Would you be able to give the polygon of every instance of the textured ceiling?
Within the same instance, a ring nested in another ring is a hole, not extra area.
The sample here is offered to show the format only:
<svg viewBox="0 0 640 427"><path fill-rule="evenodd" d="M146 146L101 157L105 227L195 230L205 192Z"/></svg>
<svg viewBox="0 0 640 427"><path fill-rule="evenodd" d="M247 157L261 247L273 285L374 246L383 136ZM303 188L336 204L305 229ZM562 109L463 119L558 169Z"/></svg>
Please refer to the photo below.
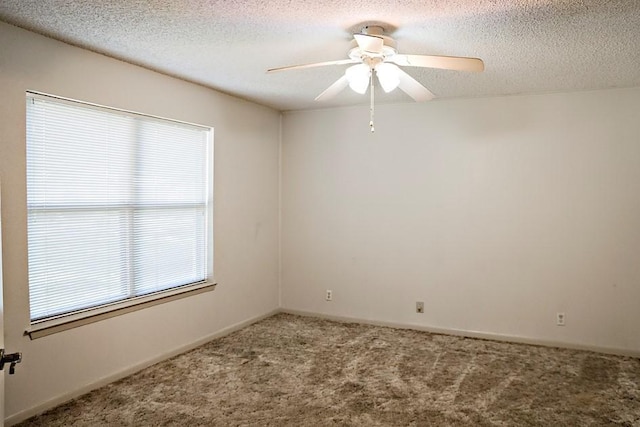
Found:
<svg viewBox="0 0 640 427"><path fill-rule="evenodd" d="M266 69L281 66L346 58L352 36L363 24L382 23L396 40L399 53L447 55L480 57L485 61L486 71L480 74L427 69L405 68L407 72L426 86L439 98L484 96L636 86L640 86L640 0L419 0L397 1L363 0L320 0L311 2L286 0L114 0L94 2L87 0L0 0L0 20L82 47L283 110L291 110L366 103L369 96L358 95L347 89L329 102L317 103L314 98L344 73L345 65L267 74ZM378 91L377 102L411 102L410 98L398 91L386 95Z"/></svg>

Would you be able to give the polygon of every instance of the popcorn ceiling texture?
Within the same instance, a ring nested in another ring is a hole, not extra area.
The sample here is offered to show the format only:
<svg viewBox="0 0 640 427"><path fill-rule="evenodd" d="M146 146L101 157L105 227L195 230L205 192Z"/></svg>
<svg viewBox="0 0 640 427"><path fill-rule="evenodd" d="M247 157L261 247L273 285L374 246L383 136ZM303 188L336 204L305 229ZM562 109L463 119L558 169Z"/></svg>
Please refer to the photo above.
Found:
<svg viewBox="0 0 640 427"><path fill-rule="evenodd" d="M640 426L640 360L588 352L495 342L414 331L345 323L279 314L102 388L25 422L21 426L350 426Z"/></svg>
<svg viewBox="0 0 640 427"><path fill-rule="evenodd" d="M83 47L283 110L366 103L369 98L345 91L329 103L319 104L312 99L343 74L345 65L267 75L266 68L346 58L353 34L364 24L382 22L397 41L400 53L433 54L481 57L486 63L486 73L479 74L406 68L408 72L441 98L487 96L636 86L640 85L640 0L413 0L398 2L375 0L322 0L318 1L264 0L235 1L223 0L115 0L95 2L83 0L1 0L0 20ZM379 91L378 102L410 102L410 98L398 91L388 94Z"/></svg>

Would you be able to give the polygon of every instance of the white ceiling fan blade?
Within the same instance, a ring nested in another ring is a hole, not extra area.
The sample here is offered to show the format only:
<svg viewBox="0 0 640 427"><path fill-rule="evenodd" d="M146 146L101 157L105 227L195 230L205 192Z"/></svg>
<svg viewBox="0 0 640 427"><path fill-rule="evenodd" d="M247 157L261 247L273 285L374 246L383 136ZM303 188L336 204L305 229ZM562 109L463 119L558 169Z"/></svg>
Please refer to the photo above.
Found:
<svg viewBox="0 0 640 427"><path fill-rule="evenodd" d="M482 60L478 58L443 56L421 55L409 55L397 54L388 58L388 61L403 66L423 67L450 70L476 72L480 72L484 70L484 64Z"/></svg>
<svg viewBox="0 0 640 427"><path fill-rule="evenodd" d="M344 75L335 82L319 95L314 99L317 101L325 101L331 99L348 86L349 82L346 75Z"/></svg>
<svg viewBox="0 0 640 427"><path fill-rule="evenodd" d="M380 37L364 34L355 34L354 37L358 45L362 51L373 53L381 53L384 45L384 40Z"/></svg>
<svg viewBox="0 0 640 427"><path fill-rule="evenodd" d="M399 68L398 69L398 74L400 81L398 87L407 94L411 97L417 102L421 102L431 100L436 96L432 93L416 80L408 74Z"/></svg>
<svg viewBox="0 0 640 427"><path fill-rule="evenodd" d="M340 60L321 62L308 64L289 66L274 68L267 70L267 73L272 73L276 72L293 70L310 68L326 66L335 65L339 65L350 64L360 62L352 59L343 59L345 60Z"/></svg>

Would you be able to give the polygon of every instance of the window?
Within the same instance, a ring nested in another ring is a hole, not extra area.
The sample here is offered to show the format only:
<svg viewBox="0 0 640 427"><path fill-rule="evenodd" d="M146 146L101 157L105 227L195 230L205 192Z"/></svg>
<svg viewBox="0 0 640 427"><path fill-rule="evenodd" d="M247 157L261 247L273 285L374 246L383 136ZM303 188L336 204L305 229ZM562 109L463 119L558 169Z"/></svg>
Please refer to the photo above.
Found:
<svg viewBox="0 0 640 427"><path fill-rule="evenodd" d="M27 99L27 191L30 315L32 324L93 311L96 307L106 312L116 304L140 302L140 298L152 298L208 285L212 277L212 129L28 92Z"/></svg>

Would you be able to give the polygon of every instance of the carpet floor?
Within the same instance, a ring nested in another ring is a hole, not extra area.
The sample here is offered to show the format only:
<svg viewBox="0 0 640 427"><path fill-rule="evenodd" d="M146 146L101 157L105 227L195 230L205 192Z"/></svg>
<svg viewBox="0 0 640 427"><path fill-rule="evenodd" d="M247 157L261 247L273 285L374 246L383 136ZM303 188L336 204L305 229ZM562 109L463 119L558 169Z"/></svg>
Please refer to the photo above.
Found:
<svg viewBox="0 0 640 427"><path fill-rule="evenodd" d="M343 323L286 314L278 314L97 390L24 422L20 426L465 426L640 426L640 359L587 352L499 342L349 323Z"/></svg>

